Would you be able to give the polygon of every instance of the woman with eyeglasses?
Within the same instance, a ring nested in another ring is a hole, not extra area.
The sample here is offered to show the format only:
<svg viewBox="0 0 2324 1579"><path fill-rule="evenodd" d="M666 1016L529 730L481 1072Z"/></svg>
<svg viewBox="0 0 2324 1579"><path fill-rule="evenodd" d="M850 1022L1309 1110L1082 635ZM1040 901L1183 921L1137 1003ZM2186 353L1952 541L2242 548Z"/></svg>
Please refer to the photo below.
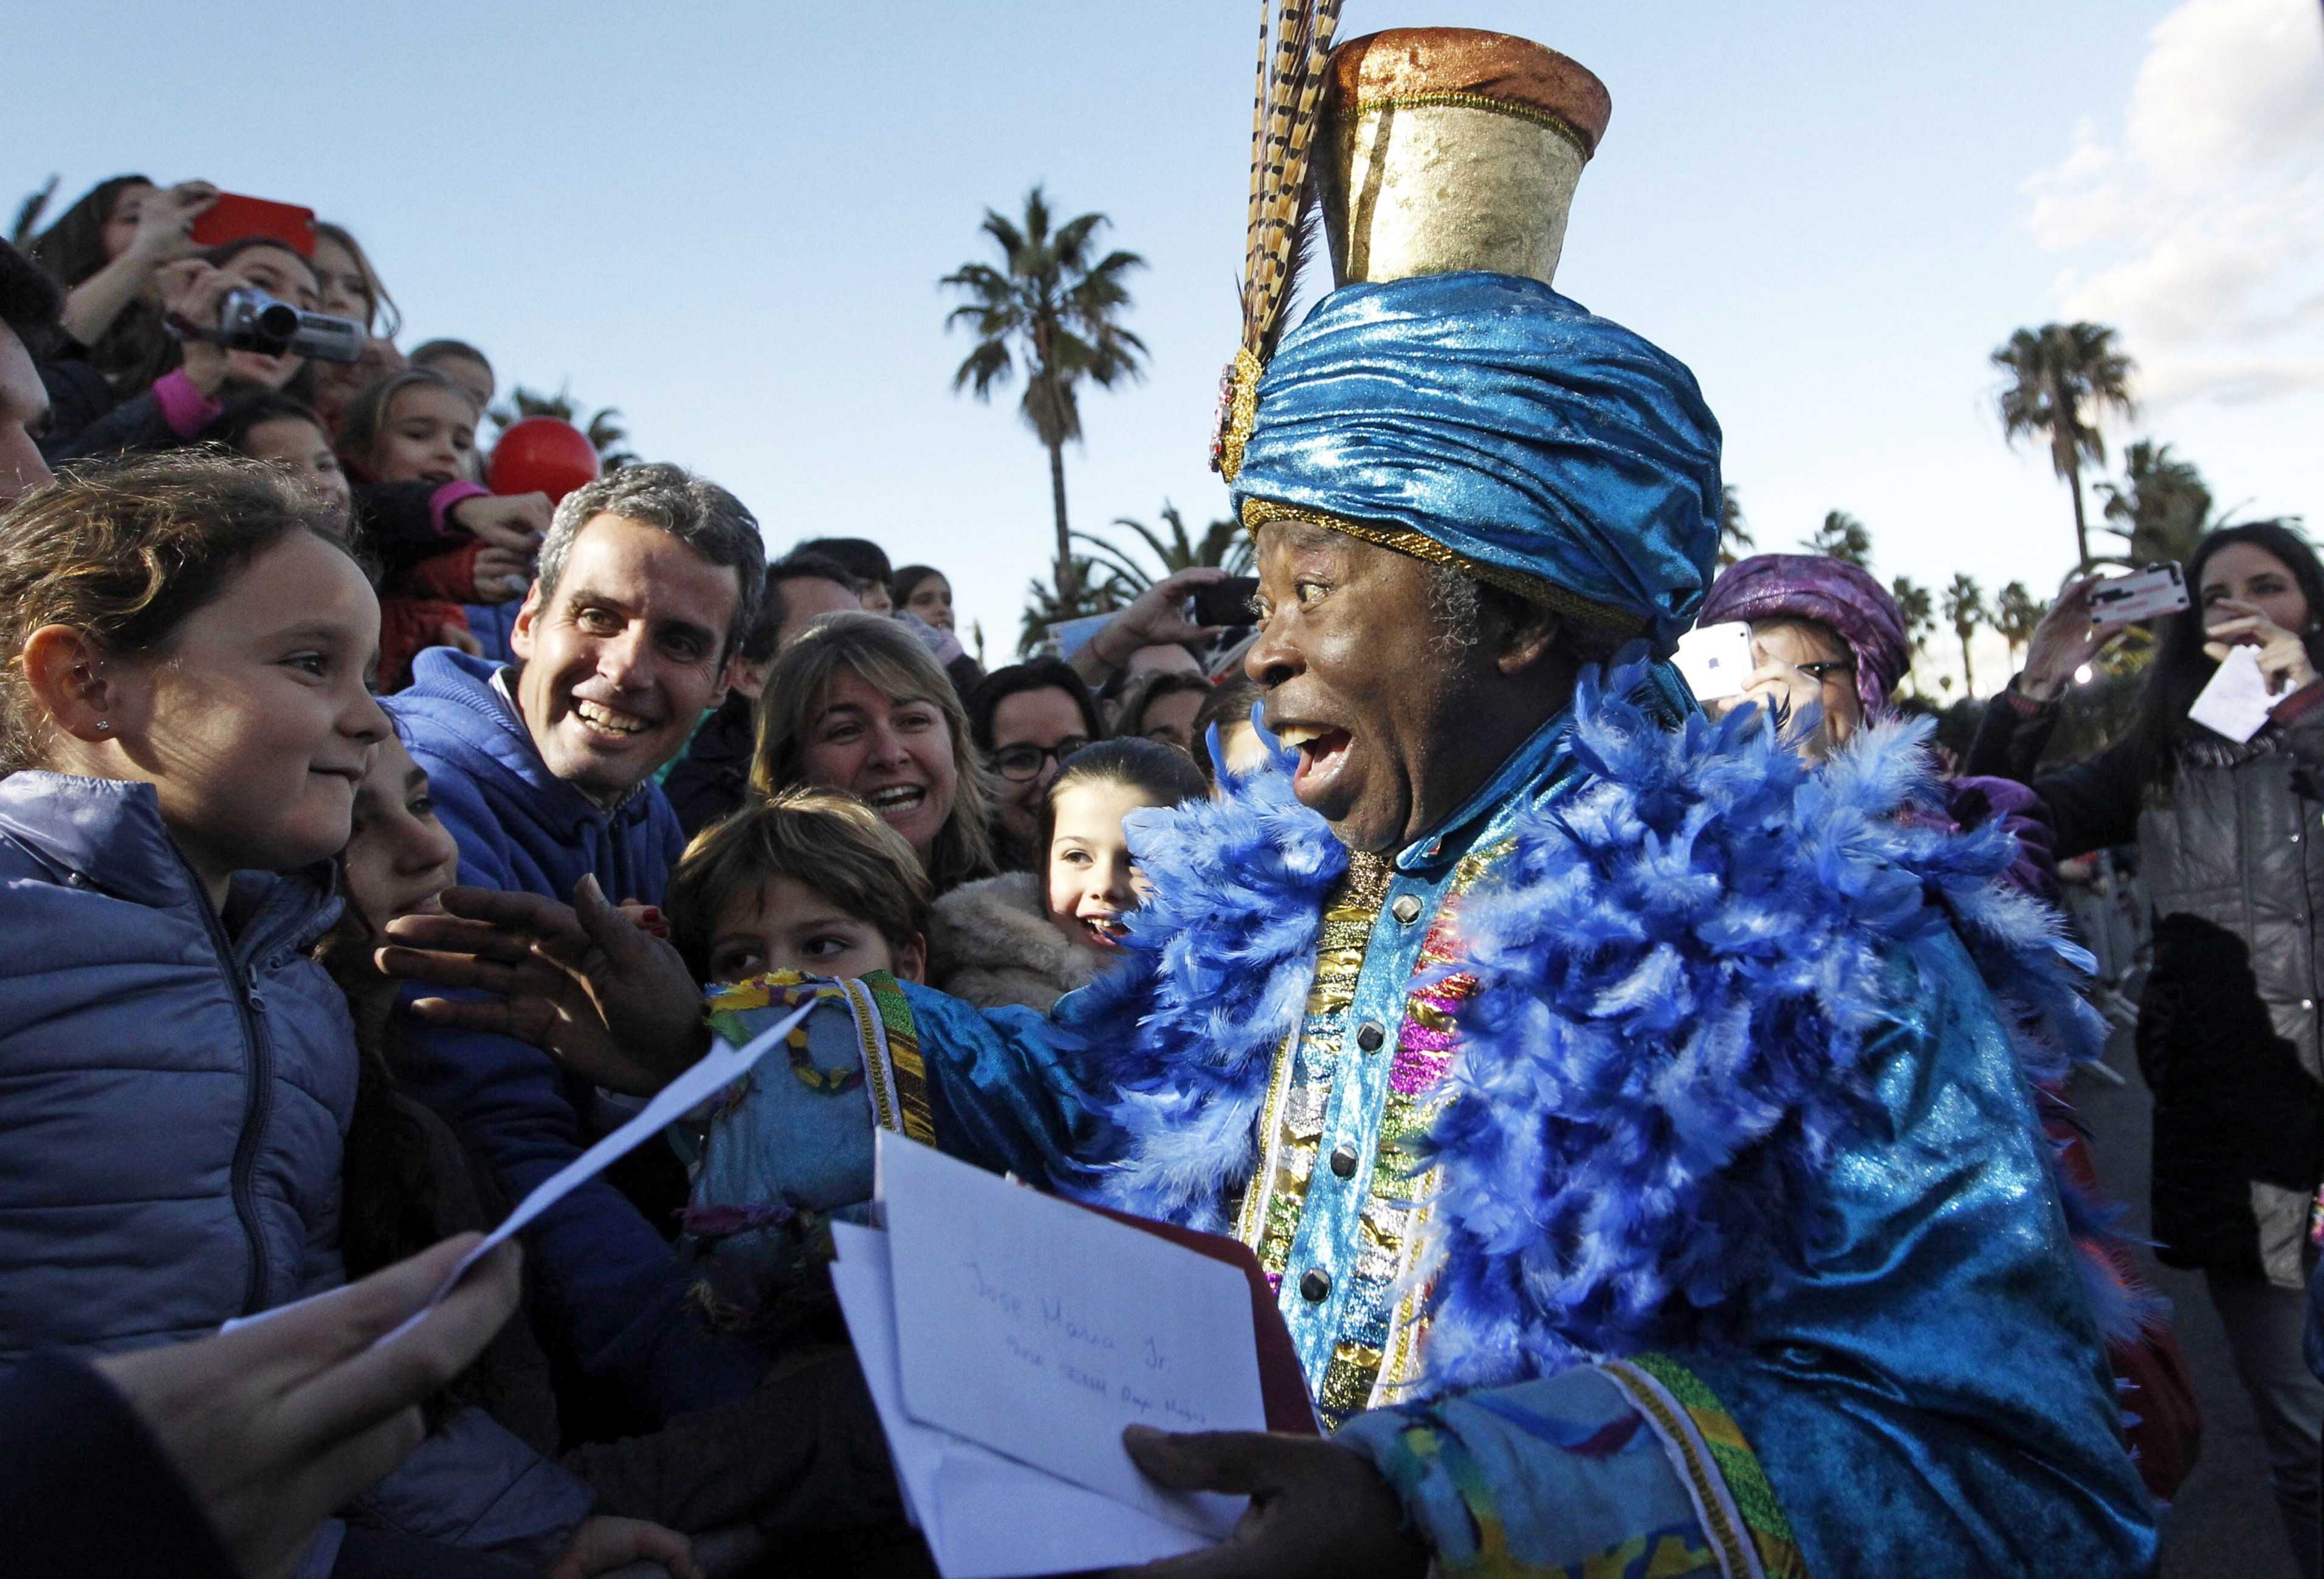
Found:
<svg viewBox="0 0 2324 1579"><path fill-rule="evenodd" d="M998 864L1005 872L1032 872L1040 864L1036 842L1041 804L1065 758L1103 734L1094 700L1080 674L1061 660L1045 658L996 670L973 692L967 706L971 734L993 781L995 795L991 830Z"/></svg>

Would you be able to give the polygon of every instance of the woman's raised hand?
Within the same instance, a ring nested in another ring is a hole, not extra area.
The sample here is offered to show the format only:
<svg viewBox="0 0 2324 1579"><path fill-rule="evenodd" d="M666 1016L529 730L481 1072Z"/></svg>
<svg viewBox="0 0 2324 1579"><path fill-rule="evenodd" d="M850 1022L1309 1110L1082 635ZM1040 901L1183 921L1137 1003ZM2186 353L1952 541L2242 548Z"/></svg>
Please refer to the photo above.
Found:
<svg viewBox="0 0 2324 1579"><path fill-rule="evenodd" d="M2080 578L2061 593L2041 621L2028 646L2026 660L2017 684L2019 693L2033 701L2049 701L2059 695L2079 669L2128 627L2124 623L2099 623L2091 614L2091 594L2105 577L2093 575Z"/></svg>
<svg viewBox="0 0 2324 1579"><path fill-rule="evenodd" d="M187 256L193 251L189 232L196 220L217 201L218 189L208 181L189 180L148 193L138 208L135 226L128 249L150 269Z"/></svg>
<svg viewBox="0 0 2324 1579"><path fill-rule="evenodd" d="M2222 662L2235 645L2255 647L2259 666L2273 695L2283 696L2299 689L2318 679L2301 636L2273 623L2255 605L2223 597L2205 606L2207 656Z"/></svg>

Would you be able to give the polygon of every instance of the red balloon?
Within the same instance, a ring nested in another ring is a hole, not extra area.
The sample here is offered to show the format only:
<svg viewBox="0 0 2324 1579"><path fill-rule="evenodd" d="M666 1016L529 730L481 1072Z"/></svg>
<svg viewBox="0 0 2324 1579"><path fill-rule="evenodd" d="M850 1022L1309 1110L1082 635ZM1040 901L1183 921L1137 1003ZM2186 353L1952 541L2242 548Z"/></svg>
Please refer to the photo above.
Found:
<svg viewBox="0 0 2324 1579"><path fill-rule="evenodd" d="M570 423L551 417L537 416L522 419L506 429L494 445L488 466L488 485L493 494L507 495L540 492L546 494L553 503L600 475L599 457L586 434Z"/></svg>

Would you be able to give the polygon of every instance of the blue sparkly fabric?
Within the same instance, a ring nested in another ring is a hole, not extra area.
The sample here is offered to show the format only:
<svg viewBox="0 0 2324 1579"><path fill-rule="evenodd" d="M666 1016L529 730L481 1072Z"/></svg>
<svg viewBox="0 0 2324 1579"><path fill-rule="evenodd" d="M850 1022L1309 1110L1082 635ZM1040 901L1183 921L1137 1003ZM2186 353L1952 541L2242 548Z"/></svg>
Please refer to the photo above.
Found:
<svg viewBox="0 0 2324 1579"><path fill-rule="evenodd" d="M1406 1405L1357 1417L1342 1436L1379 1461L1443 1555L1461 1546L1452 1519L1492 1505L1514 1550L1563 1562L1562 1507L1604 1499L1592 1539L1668 1535L1662 1507L1603 1464L1558 1446L1497 1448L1494 1419L1569 1417L1594 1362L1655 1351L1690 1369L1731 1424L1711 1445L1757 1459L1762 1497L1784 1517L1810 1574L2139 1575L2154 1562L2153 1511L2117 1435L2113 1397L2024 1081L2063 1056L2039 1030L2075 1015L2061 945L2029 902L1988 880L2007 860L2000 837L1923 828L1896 815L1928 775L1914 731L1875 730L1817 775L1740 725L1653 728L1617 683L1581 692L1568 743L1586 769L1561 795L1556 753L1500 790L1542 842L1587 852L1603 877L1584 882L1517 851L1497 868L1507 907L1470 933L1480 988L1453 1076L1489 1101L1457 1103L1439 1127L1443 1251L1426 1345L1430 1441L1460 1447L1478 1485L1395 1473L1416 1418ZM1313 815L1266 781L1141 824L1135 846L1156 888L1122 968L1062 1003L1054 1019L982 1015L925 992L912 994L933 1085L958 1115L946 1136L1009 1134L1026 1111L1053 1113L1011 1145L966 1148L1056 1187L1086 1188L1094 1108L1100 1194L1145 1214L1213 1228L1256 1161L1257 1119L1277 1050L1304 1011L1323 894L1346 859ZM1720 954L1720 971L1639 975L1618 993L1600 976L1658 939L1673 955ZM1654 1038L1653 1015L1683 1000L1711 1030L1791 1003L1765 1035ZM1782 891L1702 868L1714 843L1724 863L1764 845ZM1628 1028L1645 1039L1592 1066L1584 1037ZM1572 940L1558 970L1526 952L1534 937ZM1576 1202L1588 1207L1588 1233L1557 1226ZM1592 1205L1569 1187L1605 1177ZM1657 1183L1616 1182L1652 1162Z"/></svg>
<svg viewBox="0 0 2324 1579"><path fill-rule="evenodd" d="M1464 559L1536 578L1634 619L1664 653L1689 625L1711 580L1721 519L1720 432L1688 368L1632 332L1592 314L1536 280L1467 271L1342 288L1283 338L1259 383L1256 419L1233 488L1237 509L1257 498L1423 535Z"/></svg>

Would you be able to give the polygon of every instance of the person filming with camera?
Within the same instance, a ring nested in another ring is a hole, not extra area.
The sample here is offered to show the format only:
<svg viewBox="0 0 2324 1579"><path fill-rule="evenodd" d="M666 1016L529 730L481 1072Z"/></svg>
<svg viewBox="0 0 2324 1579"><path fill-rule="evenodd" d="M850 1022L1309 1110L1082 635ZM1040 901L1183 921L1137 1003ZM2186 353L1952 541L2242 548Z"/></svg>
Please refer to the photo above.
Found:
<svg viewBox="0 0 2324 1579"><path fill-rule="evenodd" d="M2153 1095L2152 1230L2164 1264L2201 1270L2262 1428L2277 1500L2303 1574L2319 1572L2318 1430L2324 1425L2324 1388L2301 1362L2303 1291L2317 1255L2307 1233L2324 1165L2316 1138L2324 1121L2324 961L2317 922L2324 908L2324 574L2314 549L2282 523L2259 522L2212 531L2189 561L2184 580L2196 605L2164 622L2134 725L2120 741L2089 760L2044 774L2035 771L2077 671L2126 628L2093 619L2094 577L2068 588L2034 634L2024 669L1986 713L1967 771L2028 782L2053 812L2058 858L2135 843L2154 919L2153 954L2135 1032L2139 1063ZM2252 648L2273 703L2263 726L2240 743L2189 716L2205 687L2235 646Z"/></svg>
<svg viewBox="0 0 2324 1579"><path fill-rule="evenodd" d="M308 358L321 355L346 360L362 350L362 326L318 312L318 287L311 263L278 240L251 236L163 266L158 281L171 336L145 376L124 380L116 392L96 379L50 377L54 411L42 448L51 462L113 452L171 448L188 443L223 411L228 396L268 391L308 396Z"/></svg>

